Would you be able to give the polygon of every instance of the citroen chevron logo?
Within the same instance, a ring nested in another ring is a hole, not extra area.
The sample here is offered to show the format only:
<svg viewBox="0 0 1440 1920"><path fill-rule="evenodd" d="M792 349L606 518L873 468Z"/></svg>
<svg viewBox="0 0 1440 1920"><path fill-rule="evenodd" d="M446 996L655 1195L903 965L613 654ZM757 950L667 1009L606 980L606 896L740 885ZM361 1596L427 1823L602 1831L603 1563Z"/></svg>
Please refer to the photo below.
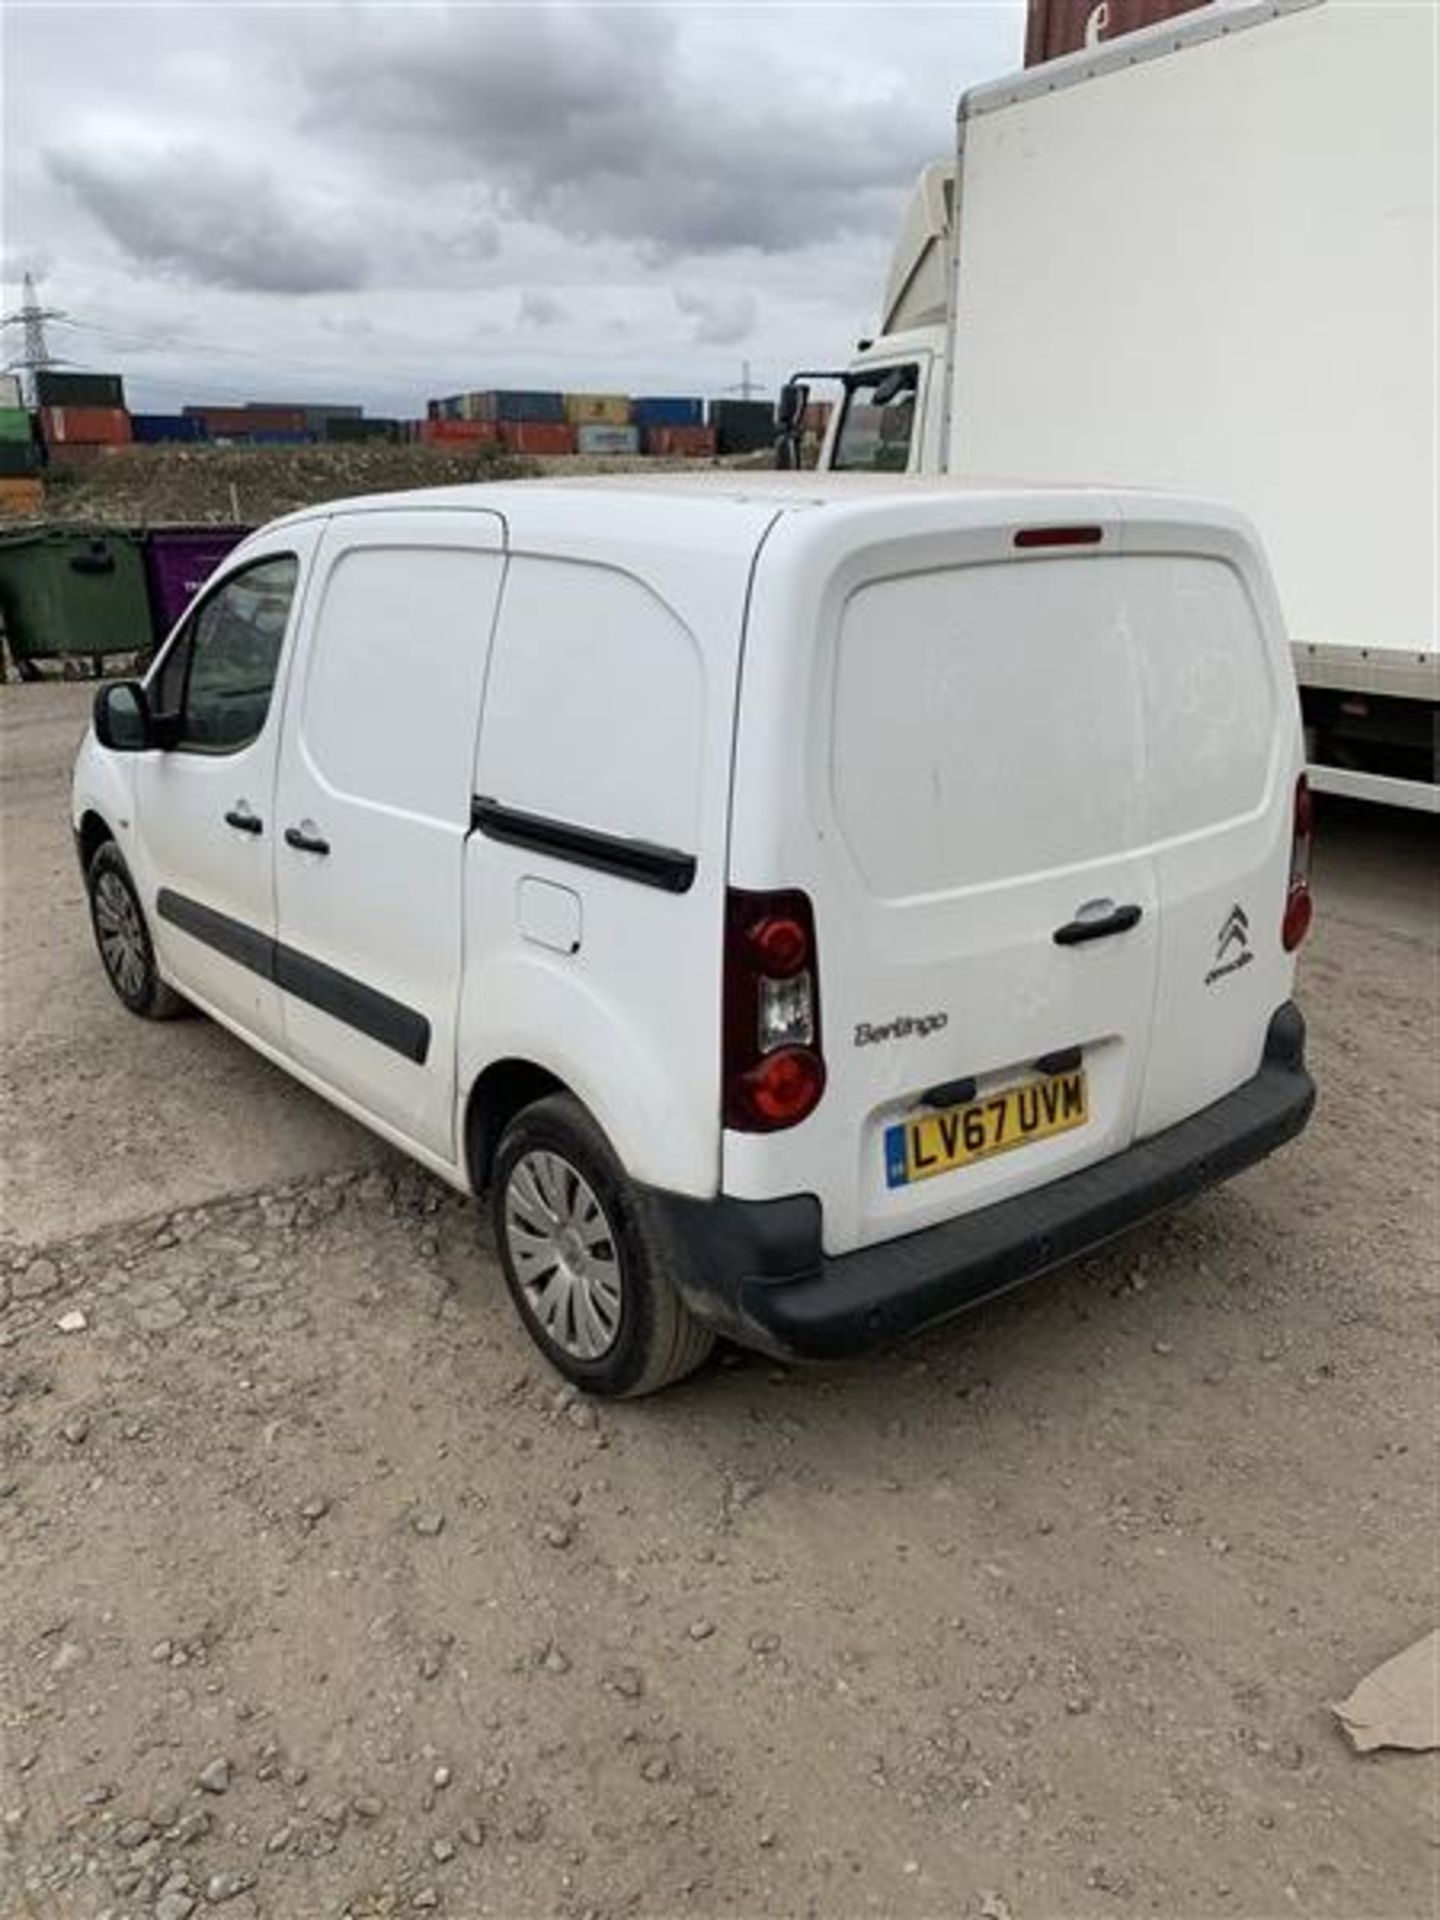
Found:
<svg viewBox="0 0 1440 1920"><path fill-rule="evenodd" d="M1224 960L1231 946L1247 948L1249 944L1249 919L1238 902L1231 909L1221 927L1216 954L1217 960Z"/></svg>
<svg viewBox="0 0 1440 1920"><path fill-rule="evenodd" d="M1205 984L1209 985L1249 964L1255 958L1250 946L1249 918L1241 904L1236 902L1225 917L1218 932L1214 963L1205 977Z"/></svg>

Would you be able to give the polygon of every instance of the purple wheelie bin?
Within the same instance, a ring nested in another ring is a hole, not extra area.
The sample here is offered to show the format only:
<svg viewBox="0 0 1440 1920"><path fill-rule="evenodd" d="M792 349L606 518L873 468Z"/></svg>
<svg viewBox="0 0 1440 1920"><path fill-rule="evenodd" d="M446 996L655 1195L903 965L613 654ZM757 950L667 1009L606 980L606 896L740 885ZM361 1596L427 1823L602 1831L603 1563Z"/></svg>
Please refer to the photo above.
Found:
<svg viewBox="0 0 1440 1920"><path fill-rule="evenodd" d="M155 644L159 645L224 558L252 529L245 527L226 525L165 527L149 530L145 542L145 566Z"/></svg>

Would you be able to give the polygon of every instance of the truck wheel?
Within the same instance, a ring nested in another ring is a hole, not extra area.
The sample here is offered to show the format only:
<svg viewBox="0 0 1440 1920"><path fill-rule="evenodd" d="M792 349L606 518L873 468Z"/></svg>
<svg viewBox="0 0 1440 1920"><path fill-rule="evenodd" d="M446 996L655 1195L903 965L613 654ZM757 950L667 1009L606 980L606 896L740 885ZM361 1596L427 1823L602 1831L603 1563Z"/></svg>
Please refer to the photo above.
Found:
<svg viewBox="0 0 1440 1920"><path fill-rule="evenodd" d="M116 995L132 1013L154 1020L170 1019L185 1011L186 1003L160 979L149 931L130 873L114 841L103 841L88 864L87 879L92 925L102 963Z"/></svg>
<svg viewBox="0 0 1440 1920"><path fill-rule="evenodd" d="M647 1234L625 1175L599 1128L572 1095L556 1093L522 1110L501 1136L490 1202L499 1256L514 1303L533 1339L560 1373L587 1392L637 1398L686 1376L704 1362L715 1336L691 1316L672 1285Z"/></svg>

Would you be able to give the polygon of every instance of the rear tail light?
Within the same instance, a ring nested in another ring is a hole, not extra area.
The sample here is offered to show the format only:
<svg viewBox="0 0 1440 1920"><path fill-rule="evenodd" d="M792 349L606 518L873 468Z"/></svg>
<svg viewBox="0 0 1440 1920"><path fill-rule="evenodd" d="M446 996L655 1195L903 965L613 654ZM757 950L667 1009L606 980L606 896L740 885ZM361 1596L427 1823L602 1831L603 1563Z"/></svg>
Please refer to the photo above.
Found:
<svg viewBox="0 0 1440 1920"><path fill-rule="evenodd" d="M1302 773L1297 780L1294 795L1291 857L1286 902L1282 923L1282 943L1286 951L1296 950L1307 935L1313 916L1313 902L1309 885L1314 815L1314 801L1306 776Z"/></svg>
<svg viewBox="0 0 1440 1920"><path fill-rule="evenodd" d="M795 890L762 893L732 889L727 893L724 968L722 1099L724 1125L739 1131L766 1132L793 1126L812 1112L823 1094L826 1076L821 1043L817 956L813 912L807 895Z"/></svg>

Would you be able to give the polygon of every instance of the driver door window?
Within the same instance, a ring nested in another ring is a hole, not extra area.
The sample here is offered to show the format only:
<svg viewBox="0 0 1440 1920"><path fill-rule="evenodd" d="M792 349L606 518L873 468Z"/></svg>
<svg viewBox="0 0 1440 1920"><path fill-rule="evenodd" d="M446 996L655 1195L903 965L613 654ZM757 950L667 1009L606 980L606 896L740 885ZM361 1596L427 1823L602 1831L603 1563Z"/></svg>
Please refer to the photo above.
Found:
<svg viewBox="0 0 1440 1920"><path fill-rule="evenodd" d="M919 368L913 365L877 370L868 380L854 380L846 399L831 461L832 470L896 472L908 471L915 418Z"/></svg>
<svg viewBox="0 0 1440 1920"><path fill-rule="evenodd" d="M231 754L254 742L265 724L298 575L298 560L289 554L258 561L230 578L200 606L158 670L156 709L174 725L171 749L213 754Z"/></svg>

